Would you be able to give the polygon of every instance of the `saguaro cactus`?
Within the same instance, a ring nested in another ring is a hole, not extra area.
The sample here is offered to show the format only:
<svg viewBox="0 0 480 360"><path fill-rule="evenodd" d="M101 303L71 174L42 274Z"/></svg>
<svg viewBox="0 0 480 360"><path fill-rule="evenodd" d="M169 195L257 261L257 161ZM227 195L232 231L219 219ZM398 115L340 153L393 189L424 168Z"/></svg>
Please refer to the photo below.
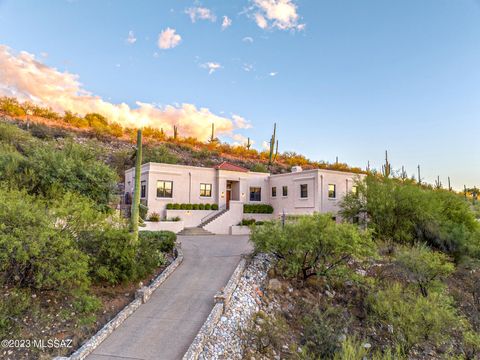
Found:
<svg viewBox="0 0 480 360"><path fill-rule="evenodd" d="M277 139L276 142L276 148L274 157L274 161L276 161L278 156L278 149L279 143Z"/></svg>
<svg viewBox="0 0 480 360"><path fill-rule="evenodd" d="M137 138L136 159L135 170L134 191L131 212L131 220L130 224L131 230L133 234L133 241L136 243L138 240L139 211L140 201L140 177L141 173L142 153L142 131L140 128L137 132Z"/></svg>
<svg viewBox="0 0 480 360"><path fill-rule="evenodd" d="M421 182L421 175L420 166L419 164L417 168L418 174L418 183L420 186Z"/></svg>
<svg viewBox="0 0 480 360"><path fill-rule="evenodd" d="M174 131L173 136L174 140L177 140L178 136L178 128L175 124L173 127L173 133Z"/></svg>
<svg viewBox="0 0 480 360"><path fill-rule="evenodd" d="M438 175L437 178L435 181L435 187L436 189L440 189L442 188L442 184L440 180L440 178Z"/></svg>
<svg viewBox="0 0 480 360"><path fill-rule="evenodd" d="M211 125L211 135L209 141L210 142L212 143L216 141L215 136L215 127L213 122Z"/></svg>
<svg viewBox="0 0 480 360"><path fill-rule="evenodd" d="M271 165L273 163L274 159L274 153L276 141L276 123L274 123L274 128L272 136L270 140L269 159L269 165Z"/></svg>
<svg viewBox="0 0 480 360"><path fill-rule="evenodd" d="M451 191L452 191L451 183L450 178L449 176L448 179L448 190Z"/></svg>
<svg viewBox="0 0 480 360"><path fill-rule="evenodd" d="M251 142L249 137L248 136L247 141L246 147L249 151L251 147Z"/></svg>
<svg viewBox="0 0 480 360"><path fill-rule="evenodd" d="M388 152L386 149L385 154L385 163L386 164L382 165L382 172L384 176L384 177L388 178L390 176L391 172L391 165L388 160Z"/></svg>
<svg viewBox="0 0 480 360"><path fill-rule="evenodd" d="M402 164L402 168L401 172L400 177L404 182L408 177L408 175L403 165Z"/></svg>

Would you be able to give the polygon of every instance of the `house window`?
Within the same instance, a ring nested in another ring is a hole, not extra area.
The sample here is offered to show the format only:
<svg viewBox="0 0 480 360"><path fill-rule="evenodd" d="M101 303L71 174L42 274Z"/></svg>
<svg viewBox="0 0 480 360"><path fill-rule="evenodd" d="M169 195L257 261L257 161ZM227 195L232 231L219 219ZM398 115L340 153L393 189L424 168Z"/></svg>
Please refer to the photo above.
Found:
<svg viewBox="0 0 480 360"><path fill-rule="evenodd" d="M307 198L308 196L308 185L306 184L301 184L300 187L300 197L303 198Z"/></svg>
<svg viewBox="0 0 480 360"><path fill-rule="evenodd" d="M146 196L146 181L141 181L141 198L145 198Z"/></svg>
<svg viewBox="0 0 480 360"><path fill-rule="evenodd" d="M284 196L284 197L288 196L288 186L283 186L282 189L282 196Z"/></svg>
<svg viewBox="0 0 480 360"><path fill-rule="evenodd" d="M336 198L336 185L334 184L329 184L328 187L328 197L331 198Z"/></svg>
<svg viewBox="0 0 480 360"><path fill-rule="evenodd" d="M353 187L352 185L351 191L354 195L358 195L358 188L355 184Z"/></svg>
<svg viewBox="0 0 480 360"><path fill-rule="evenodd" d="M272 197L276 197L277 195L277 191L276 193L277 188L276 187L272 187L271 191L271 195Z"/></svg>
<svg viewBox="0 0 480 360"><path fill-rule="evenodd" d="M158 182L157 180L157 197L162 198L172 198L173 194L173 183L174 182L170 181L159 180Z"/></svg>
<svg viewBox="0 0 480 360"><path fill-rule="evenodd" d="M251 187L250 190L250 201L261 201L261 188L259 187Z"/></svg>
<svg viewBox="0 0 480 360"><path fill-rule="evenodd" d="M212 195L212 184L207 184L204 183L200 184L200 196L203 197L211 197Z"/></svg>

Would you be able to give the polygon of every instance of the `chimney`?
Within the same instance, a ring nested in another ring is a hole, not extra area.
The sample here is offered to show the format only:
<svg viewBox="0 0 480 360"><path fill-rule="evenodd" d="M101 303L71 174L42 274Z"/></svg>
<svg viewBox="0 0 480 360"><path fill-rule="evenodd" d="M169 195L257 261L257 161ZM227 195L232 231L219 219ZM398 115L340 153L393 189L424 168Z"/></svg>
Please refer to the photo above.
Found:
<svg viewBox="0 0 480 360"><path fill-rule="evenodd" d="M301 166L292 166L291 171L293 173L302 172L302 170L303 170Z"/></svg>

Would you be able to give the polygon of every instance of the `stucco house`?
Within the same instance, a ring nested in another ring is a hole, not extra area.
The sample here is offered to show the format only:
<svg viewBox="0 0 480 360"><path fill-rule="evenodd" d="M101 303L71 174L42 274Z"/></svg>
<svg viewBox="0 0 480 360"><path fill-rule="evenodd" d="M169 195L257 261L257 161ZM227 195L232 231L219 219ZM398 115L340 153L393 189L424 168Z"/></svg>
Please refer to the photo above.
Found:
<svg viewBox="0 0 480 360"><path fill-rule="evenodd" d="M148 206L149 214L156 213L164 220L155 225L159 229L169 229L177 232L185 228L199 227L213 233L226 234L238 231L235 227L242 219L266 220L286 214L310 214L316 212L337 214L339 207L339 203L345 194L356 189L355 183L362 175L352 173L319 169L305 170L295 165L290 173L276 174L253 172L247 169L224 161L218 166L211 168L155 163L143 164L141 170L141 201ZM273 207L273 214L258 213L244 213L244 204L267 204ZM134 184L134 168L125 171L125 197L129 198L133 192ZM184 204L181 209L173 208L172 204ZM173 218L180 219L176 224L168 220ZM216 204L212 210L210 205L205 204Z"/></svg>

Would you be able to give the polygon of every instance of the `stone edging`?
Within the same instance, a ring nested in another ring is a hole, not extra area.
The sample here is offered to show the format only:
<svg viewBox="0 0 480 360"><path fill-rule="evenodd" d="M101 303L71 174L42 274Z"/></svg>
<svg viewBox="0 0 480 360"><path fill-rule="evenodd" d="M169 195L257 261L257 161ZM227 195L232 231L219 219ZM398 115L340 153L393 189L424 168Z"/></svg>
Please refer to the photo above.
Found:
<svg viewBox="0 0 480 360"><path fill-rule="evenodd" d="M175 260L160 274L156 278L149 286L143 286L135 292L135 300L134 300L126 306L111 320L106 324L94 335L69 357L56 357L52 360L83 360L90 354L118 327L144 303L148 301L152 294L173 272L183 261L183 253L181 249L181 243L178 242L174 250Z"/></svg>
<svg viewBox="0 0 480 360"><path fill-rule="evenodd" d="M218 292L214 297L215 306L214 306L207 319L200 329L195 338L189 347L182 360L197 360L199 355L202 351L207 337L211 334L223 313L228 306L231 297L238 284L247 265L247 262L243 257L233 273L224 289Z"/></svg>

